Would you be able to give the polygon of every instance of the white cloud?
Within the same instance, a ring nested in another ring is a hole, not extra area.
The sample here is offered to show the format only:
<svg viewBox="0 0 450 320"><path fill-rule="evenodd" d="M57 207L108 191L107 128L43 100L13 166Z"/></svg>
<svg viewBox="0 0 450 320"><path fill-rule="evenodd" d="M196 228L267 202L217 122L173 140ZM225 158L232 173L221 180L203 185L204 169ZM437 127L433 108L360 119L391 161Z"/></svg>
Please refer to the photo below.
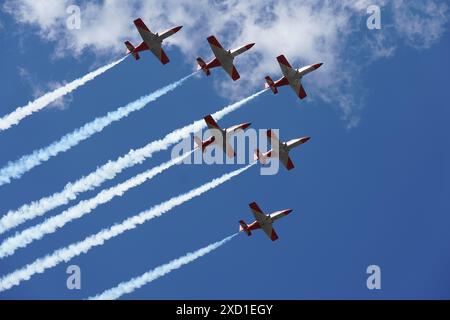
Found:
<svg viewBox="0 0 450 320"><path fill-rule="evenodd" d="M234 99L247 94L264 84L263 78L267 73L277 78L280 74L275 57L282 53L295 65L320 62L326 63L319 71L309 75L305 83L306 90L310 93L310 100L315 96L339 105L350 126L358 122L359 102L354 91L361 68L357 57L366 56L368 61L394 56L397 42L402 39L412 46L426 48L438 40L446 30L448 7L438 1L393 1L345 0L341 1L293 0L277 1L199 0L195 1L183 0L149 1L139 0L124 1L116 0L105 0L99 3L81 3L81 30L68 30L65 26L66 12L62 1L7 0L4 9L15 17L18 22L37 26L41 37L56 42L59 55L80 55L86 50L92 50L99 56L117 55L124 52L123 41L128 39L135 43L141 40L131 21L140 16L154 32L177 25L184 25L182 31L167 39L166 45L178 47L185 56L186 62L195 65L195 58L200 55L207 59L212 56L205 38L214 33L226 47L235 47L248 42L257 42L248 53L237 58L236 64L241 75L240 86L235 85L219 72L215 72L214 80L217 84L218 92ZM370 31L366 30L367 6L378 3L382 8L382 30Z"/></svg>
<svg viewBox="0 0 450 320"><path fill-rule="evenodd" d="M450 15L448 3L441 1L408 1L406 5L406 0L399 0L394 3L394 18L396 27L400 34L404 36L409 44L414 47L420 49L427 49L440 39L443 34L448 30L448 16Z"/></svg>

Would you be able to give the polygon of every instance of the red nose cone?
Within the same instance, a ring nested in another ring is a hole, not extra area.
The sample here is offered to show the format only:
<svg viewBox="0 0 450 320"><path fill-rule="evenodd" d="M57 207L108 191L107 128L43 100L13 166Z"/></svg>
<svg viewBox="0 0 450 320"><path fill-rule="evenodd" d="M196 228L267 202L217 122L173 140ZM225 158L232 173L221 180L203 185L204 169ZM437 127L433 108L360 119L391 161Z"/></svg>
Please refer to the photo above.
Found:
<svg viewBox="0 0 450 320"><path fill-rule="evenodd" d="M254 43L250 43L252 44L248 44L245 46L247 50L251 48L256 44Z"/></svg>
<svg viewBox="0 0 450 320"><path fill-rule="evenodd" d="M174 28L171 30L175 33L179 31L182 27L183 26L178 26Z"/></svg>
<svg viewBox="0 0 450 320"><path fill-rule="evenodd" d="M290 214L293 210L294 209L288 209L285 211L285 215L286 215Z"/></svg>
<svg viewBox="0 0 450 320"><path fill-rule="evenodd" d="M313 64L314 69L316 69L320 68L323 64L324 63L319 63L314 65Z"/></svg>
<svg viewBox="0 0 450 320"><path fill-rule="evenodd" d="M244 125L243 123L242 129L244 130L248 128L251 124L252 123L245 123Z"/></svg>
<svg viewBox="0 0 450 320"><path fill-rule="evenodd" d="M309 142L308 141L312 138L310 137L305 137L303 138L302 139L303 143Z"/></svg>

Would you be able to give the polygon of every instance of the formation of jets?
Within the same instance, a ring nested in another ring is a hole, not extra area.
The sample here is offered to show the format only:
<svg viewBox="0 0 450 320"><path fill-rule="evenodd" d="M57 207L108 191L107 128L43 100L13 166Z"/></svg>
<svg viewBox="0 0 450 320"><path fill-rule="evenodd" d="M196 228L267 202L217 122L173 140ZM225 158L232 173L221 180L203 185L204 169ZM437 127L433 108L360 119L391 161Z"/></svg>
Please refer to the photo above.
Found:
<svg viewBox="0 0 450 320"><path fill-rule="evenodd" d="M198 70L202 70L209 77L212 69L221 66L233 81L239 80L240 76L234 63L235 58L253 47L254 43L244 45L235 49L225 50L215 36L211 35L207 39L214 56L207 64L201 57L197 58ZM318 63L294 69L283 54L276 57L283 76L275 82L269 75L265 77L265 88L271 90L274 94L278 94L278 87L289 85L300 99L304 99L307 95L302 83L303 77L321 67L323 63ZM180 30L183 26L179 26L166 30L160 34L152 32L140 18L133 21L143 41L136 48L128 41L124 42L128 53L133 56L136 60L140 59L139 52L149 50L159 59L162 64L167 64L169 59L162 47L163 40L171 36ZM204 141L195 135L194 140L198 148L204 152L209 145L216 145L222 149L229 158L235 157L236 154L229 142L229 138L234 134L249 127L251 123L243 123L224 129L219 126L212 116L208 115L204 119L212 136ZM255 150L254 160L264 164L271 158L278 158L288 171L294 169L294 164L288 153L293 149L309 141L311 137L304 137L290 140L286 142L281 142L273 130L269 129L267 135L271 142L272 149L263 154L259 149ZM249 205L256 220L248 225L243 220L239 221L240 226L239 230L250 236L252 230L262 229L272 241L278 240L278 236L272 226L273 222L289 214L293 209L286 209L265 215L254 201Z"/></svg>

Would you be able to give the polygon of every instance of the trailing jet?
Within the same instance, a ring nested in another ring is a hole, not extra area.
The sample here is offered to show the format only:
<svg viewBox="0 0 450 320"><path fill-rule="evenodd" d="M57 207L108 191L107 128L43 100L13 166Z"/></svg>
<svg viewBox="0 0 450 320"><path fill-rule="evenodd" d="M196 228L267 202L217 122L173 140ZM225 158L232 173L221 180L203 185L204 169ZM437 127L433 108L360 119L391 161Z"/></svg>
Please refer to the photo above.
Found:
<svg viewBox="0 0 450 320"><path fill-rule="evenodd" d="M279 159L288 170L294 169L294 164L289 156L289 152L294 148L310 140L310 137L304 137L296 139L293 139L287 142L280 142L277 136L272 129L267 130L267 135L271 141L272 149L264 154L258 149L255 150L255 154L254 159L255 161L259 160L261 163L265 164L268 158L274 157L278 157Z"/></svg>
<svg viewBox="0 0 450 320"><path fill-rule="evenodd" d="M162 44L163 40L174 34L180 30L183 26L179 26L165 31L160 34L156 33L152 33L149 29L144 23L141 18L139 18L133 21L139 33L143 40L144 41L135 48L129 41L124 42L128 50L127 54L131 54L136 60L140 59L139 52L149 50L160 60L162 64L166 64L170 61L166 54L162 48Z"/></svg>
<svg viewBox="0 0 450 320"><path fill-rule="evenodd" d="M215 58L207 63L200 57L197 58L198 65L198 69L204 71L207 76L211 75L210 74L210 69L220 66L229 74L234 81L240 78L240 76L236 68L233 63L234 58L248 50L255 45L254 43L248 44L239 48L232 50L225 50L214 36L207 37L207 39L214 54Z"/></svg>
<svg viewBox="0 0 450 320"><path fill-rule="evenodd" d="M237 155L228 141L231 135L235 133L240 130L244 130L249 127L252 123L245 123L233 126L229 128L225 129L221 129L211 115L207 115L204 119L212 135L211 137L204 141L203 141L198 137L194 135L194 140L198 147L202 149L203 153L207 147L212 144L216 144L222 148L226 152L227 156L231 158Z"/></svg>
<svg viewBox="0 0 450 320"><path fill-rule="evenodd" d="M319 68L323 63L314 64L297 69L293 69L283 54L277 57L277 59L284 77L274 82L269 75L265 77L266 82L265 87L271 89L274 94L278 94L278 87L288 85L294 90L296 94L300 99L304 99L307 95L305 91L301 82L303 76Z"/></svg>
<svg viewBox="0 0 450 320"><path fill-rule="evenodd" d="M288 209L280 211L277 211L267 215L263 213L255 201L249 205L256 220L248 226L243 220L239 220L240 226L239 231L244 231L248 236L252 235L251 230L262 229L272 241L278 240L278 236L272 226L273 222L289 214L293 209Z"/></svg>

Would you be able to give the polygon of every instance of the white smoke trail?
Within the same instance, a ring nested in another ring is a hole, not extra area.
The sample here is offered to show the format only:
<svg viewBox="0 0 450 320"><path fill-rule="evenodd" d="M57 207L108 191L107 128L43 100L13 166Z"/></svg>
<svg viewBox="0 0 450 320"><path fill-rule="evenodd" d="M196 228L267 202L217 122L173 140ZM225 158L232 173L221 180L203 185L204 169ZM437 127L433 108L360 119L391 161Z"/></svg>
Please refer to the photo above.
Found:
<svg viewBox="0 0 450 320"><path fill-rule="evenodd" d="M118 60L91 72L82 77L75 80L51 92L49 92L33 101L30 101L26 106L20 107L11 113L0 118L0 132L5 130L19 123L24 118L46 107L51 103L97 77L118 64L123 61L126 57L124 57Z"/></svg>
<svg viewBox="0 0 450 320"><path fill-rule="evenodd" d="M89 300L112 300L120 298L123 294L128 294L153 281L193 261L203 256L220 247L234 238L239 233L236 233L222 240L209 245L193 252L191 252L179 258L173 260L165 264L160 266L126 282L122 282L116 287L109 289L98 295L89 298Z"/></svg>
<svg viewBox="0 0 450 320"><path fill-rule="evenodd" d="M65 135L59 140L52 143L46 147L34 151L30 154L26 155L15 161L11 161L4 167L0 171L0 186L7 183L10 183L12 179L17 179L30 170L60 153L66 151L92 136L92 135L101 131L112 123L120 120L135 111L142 109L149 103L168 93L176 88L189 78L196 74L193 73L177 81L138 99L112 112L110 112L105 116L97 118L70 133Z"/></svg>
<svg viewBox="0 0 450 320"><path fill-rule="evenodd" d="M48 211L65 204L74 199L81 193L95 188L101 185L104 181L112 179L125 169L141 163L147 158L151 157L153 153L166 149L186 137L204 128L205 124L202 119L191 124L176 130L168 134L162 139L154 141L139 149L135 150L130 150L129 153L119 158L114 161L110 161L88 175L72 183L68 183L63 190L54 194L29 204L24 205L18 209L10 211L0 219L0 234L25 222L36 217L44 215ZM230 105L212 115L217 121L244 105L267 90L262 90L248 97Z"/></svg>
<svg viewBox="0 0 450 320"><path fill-rule="evenodd" d="M0 259L12 255L17 249L25 247L35 240L39 240L47 234L55 232L71 221L80 218L96 209L99 205L107 203L117 196L121 196L130 189L138 186L151 179L158 174L166 170L180 162L187 157L191 155L193 151L190 151L182 155L137 175L131 178L126 181L100 192L95 196L87 200L80 201L78 204L71 207L59 214L50 218L39 224L28 228L4 240L0 245Z"/></svg>
<svg viewBox="0 0 450 320"><path fill-rule="evenodd" d="M9 289L14 286L18 285L23 281L28 280L34 275L38 273L42 273L47 269L51 268L63 262L67 262L74 257L87 252L94 247L102 245L106 241L113 238L146 222L154 218L158 217L176 207L215 188L225 182L245 171L256 163L253 163L247 166L226 174L184 194L172 198L165 202L159 204L146 211L140 213L127 219L122 222L88 237L81 241L62 248L55 251L51 254L37 260L0 278L0 292Z"/></svg>

